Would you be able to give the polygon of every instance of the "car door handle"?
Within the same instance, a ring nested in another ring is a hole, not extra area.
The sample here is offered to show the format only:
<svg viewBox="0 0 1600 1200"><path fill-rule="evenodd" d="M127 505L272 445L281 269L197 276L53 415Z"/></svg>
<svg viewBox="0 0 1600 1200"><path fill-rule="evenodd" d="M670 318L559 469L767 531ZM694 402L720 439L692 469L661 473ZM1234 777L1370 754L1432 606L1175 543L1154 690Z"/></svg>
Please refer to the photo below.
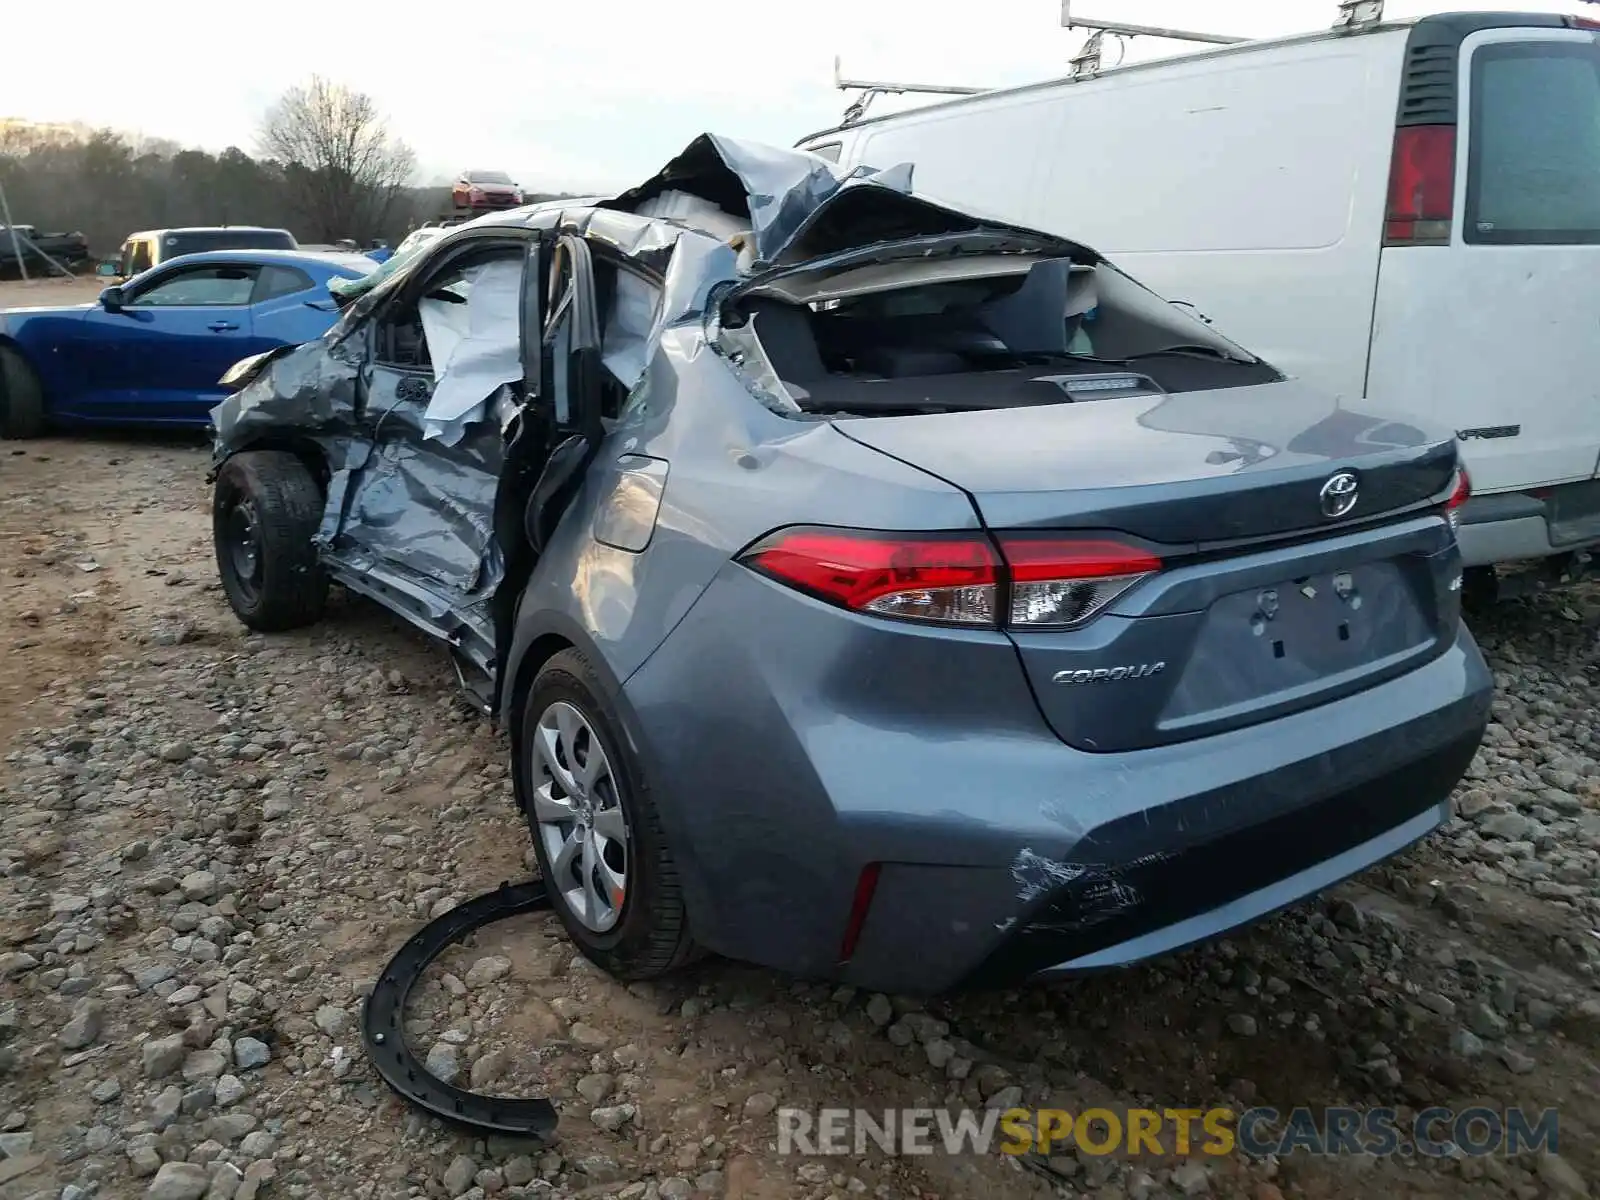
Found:
<svg viewBox="0 0 1600 1200"><path fill-rule="evenodd" d="M215 332L236 331L239 327L237 324L224 321L217 321L209 324L208 329Z"/></svg>

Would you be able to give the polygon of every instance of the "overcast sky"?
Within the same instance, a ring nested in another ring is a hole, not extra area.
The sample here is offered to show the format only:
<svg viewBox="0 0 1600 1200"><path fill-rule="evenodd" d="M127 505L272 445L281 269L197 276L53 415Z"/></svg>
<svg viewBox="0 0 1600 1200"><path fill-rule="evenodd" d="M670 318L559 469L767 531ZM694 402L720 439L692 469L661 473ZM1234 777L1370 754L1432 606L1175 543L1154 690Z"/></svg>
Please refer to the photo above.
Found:
<svg viewBox="0 0 1600 1200"><path fill-rule="evenodd" d="M372 95L418 155L425 181L469 166L508 170L528 189L618 190L649 175L696 134L711 130L787 145L806 133L836 124L849 98L833 88L833 56L842 56L845 77L996 86L1059 76L1084 35L1061 28L1061 0L985 0L980 4L911 0L823 0L703 4L593 0L581 6L517 3L444 7L287 0L241 8L204 0L147 0L133 7L109 0L80 0L61 17L73 30L97 32L64 61L48 41L11 46L0 69L0 116L109 126L218 150L232 143L252 152L262 112L283 90L316 72ZM1337 0L1074 0L1077 15L1258 37L1307 31L1331 25ZM1389 17L1471 8L1600 13L1581 0L1388 0ZM1183 45L1140 38L1128 46L1128 60L1181 52ZM906 102L881 97L872 111L890 111Z"/></svg>

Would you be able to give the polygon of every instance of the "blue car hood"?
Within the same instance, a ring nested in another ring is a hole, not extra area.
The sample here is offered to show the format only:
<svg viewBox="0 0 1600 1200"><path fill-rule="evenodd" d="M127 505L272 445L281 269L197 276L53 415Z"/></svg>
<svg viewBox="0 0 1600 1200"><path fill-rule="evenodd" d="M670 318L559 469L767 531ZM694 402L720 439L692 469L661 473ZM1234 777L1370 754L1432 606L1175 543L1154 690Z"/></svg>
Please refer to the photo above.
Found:
<svg viewBox="0 0 1600 1200"><path fill-rule="evenodd" d="M1083 245L965 209L953 209L912 194L913 164L905 163L881 169L864 166L846 169L816 154L707 133L697 138L651 179L596 207L629 210L671 189L709 200L728 213L749 216L756 255L753 271L788 266L876 243L986 229L1012 232L1042 248L1070 253L1080 262L1096 263L1101 257Z"/></svg>

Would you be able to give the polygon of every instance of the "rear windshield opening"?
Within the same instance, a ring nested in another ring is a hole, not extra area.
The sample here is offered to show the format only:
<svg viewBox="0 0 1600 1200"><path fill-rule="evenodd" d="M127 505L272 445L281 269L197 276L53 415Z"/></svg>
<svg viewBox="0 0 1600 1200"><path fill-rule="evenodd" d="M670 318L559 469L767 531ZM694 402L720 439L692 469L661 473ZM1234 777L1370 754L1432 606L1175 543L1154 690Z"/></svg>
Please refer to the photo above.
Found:
<svg viewBox="0 0 1600 1200"><path fill-rule="evenodd" d="M1482 244L1600 244L1600 46L1592 39L1579 42L1534 41L1487 45L1474 53L1465 241Z"/></svg>
<svg viewBox="0 0 1600 1200"><path fill-rule="evenodd" d="M964 411L1242 386L1276 381L1280 374L1112 268L1076 265L1068 260L994 256L983 262L930 262L911 265L911 273L940 277L908 286L893 286L892 273L906 274L907 264L860 268L850 278L783 280L742 299L728 316L722 346L763 390L777 393L800 412L870 414Z"/></svg>

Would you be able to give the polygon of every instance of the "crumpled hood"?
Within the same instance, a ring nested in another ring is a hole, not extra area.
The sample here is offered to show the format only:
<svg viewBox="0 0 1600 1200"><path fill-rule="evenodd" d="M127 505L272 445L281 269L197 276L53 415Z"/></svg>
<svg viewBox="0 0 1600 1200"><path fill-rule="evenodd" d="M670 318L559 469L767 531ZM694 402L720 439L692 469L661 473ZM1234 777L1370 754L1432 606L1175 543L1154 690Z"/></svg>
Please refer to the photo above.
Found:
<svg viewBox="0 0 1600 1200"><path fill-rule="evenodd" d="M1061 249L1083 262L1100 262L1100 255L1078 243L967 210L947 207L912 194L913 163L904 163L883 170L864 166L847 170L819 155L709 133L701 135L649 180L596 207L630 210L665 192L675 190L701 197L733 215L749 215L756 254L755 271L788 265L880 242L982 229L1007 230L1038 241L1041 249Z"/></svg>

